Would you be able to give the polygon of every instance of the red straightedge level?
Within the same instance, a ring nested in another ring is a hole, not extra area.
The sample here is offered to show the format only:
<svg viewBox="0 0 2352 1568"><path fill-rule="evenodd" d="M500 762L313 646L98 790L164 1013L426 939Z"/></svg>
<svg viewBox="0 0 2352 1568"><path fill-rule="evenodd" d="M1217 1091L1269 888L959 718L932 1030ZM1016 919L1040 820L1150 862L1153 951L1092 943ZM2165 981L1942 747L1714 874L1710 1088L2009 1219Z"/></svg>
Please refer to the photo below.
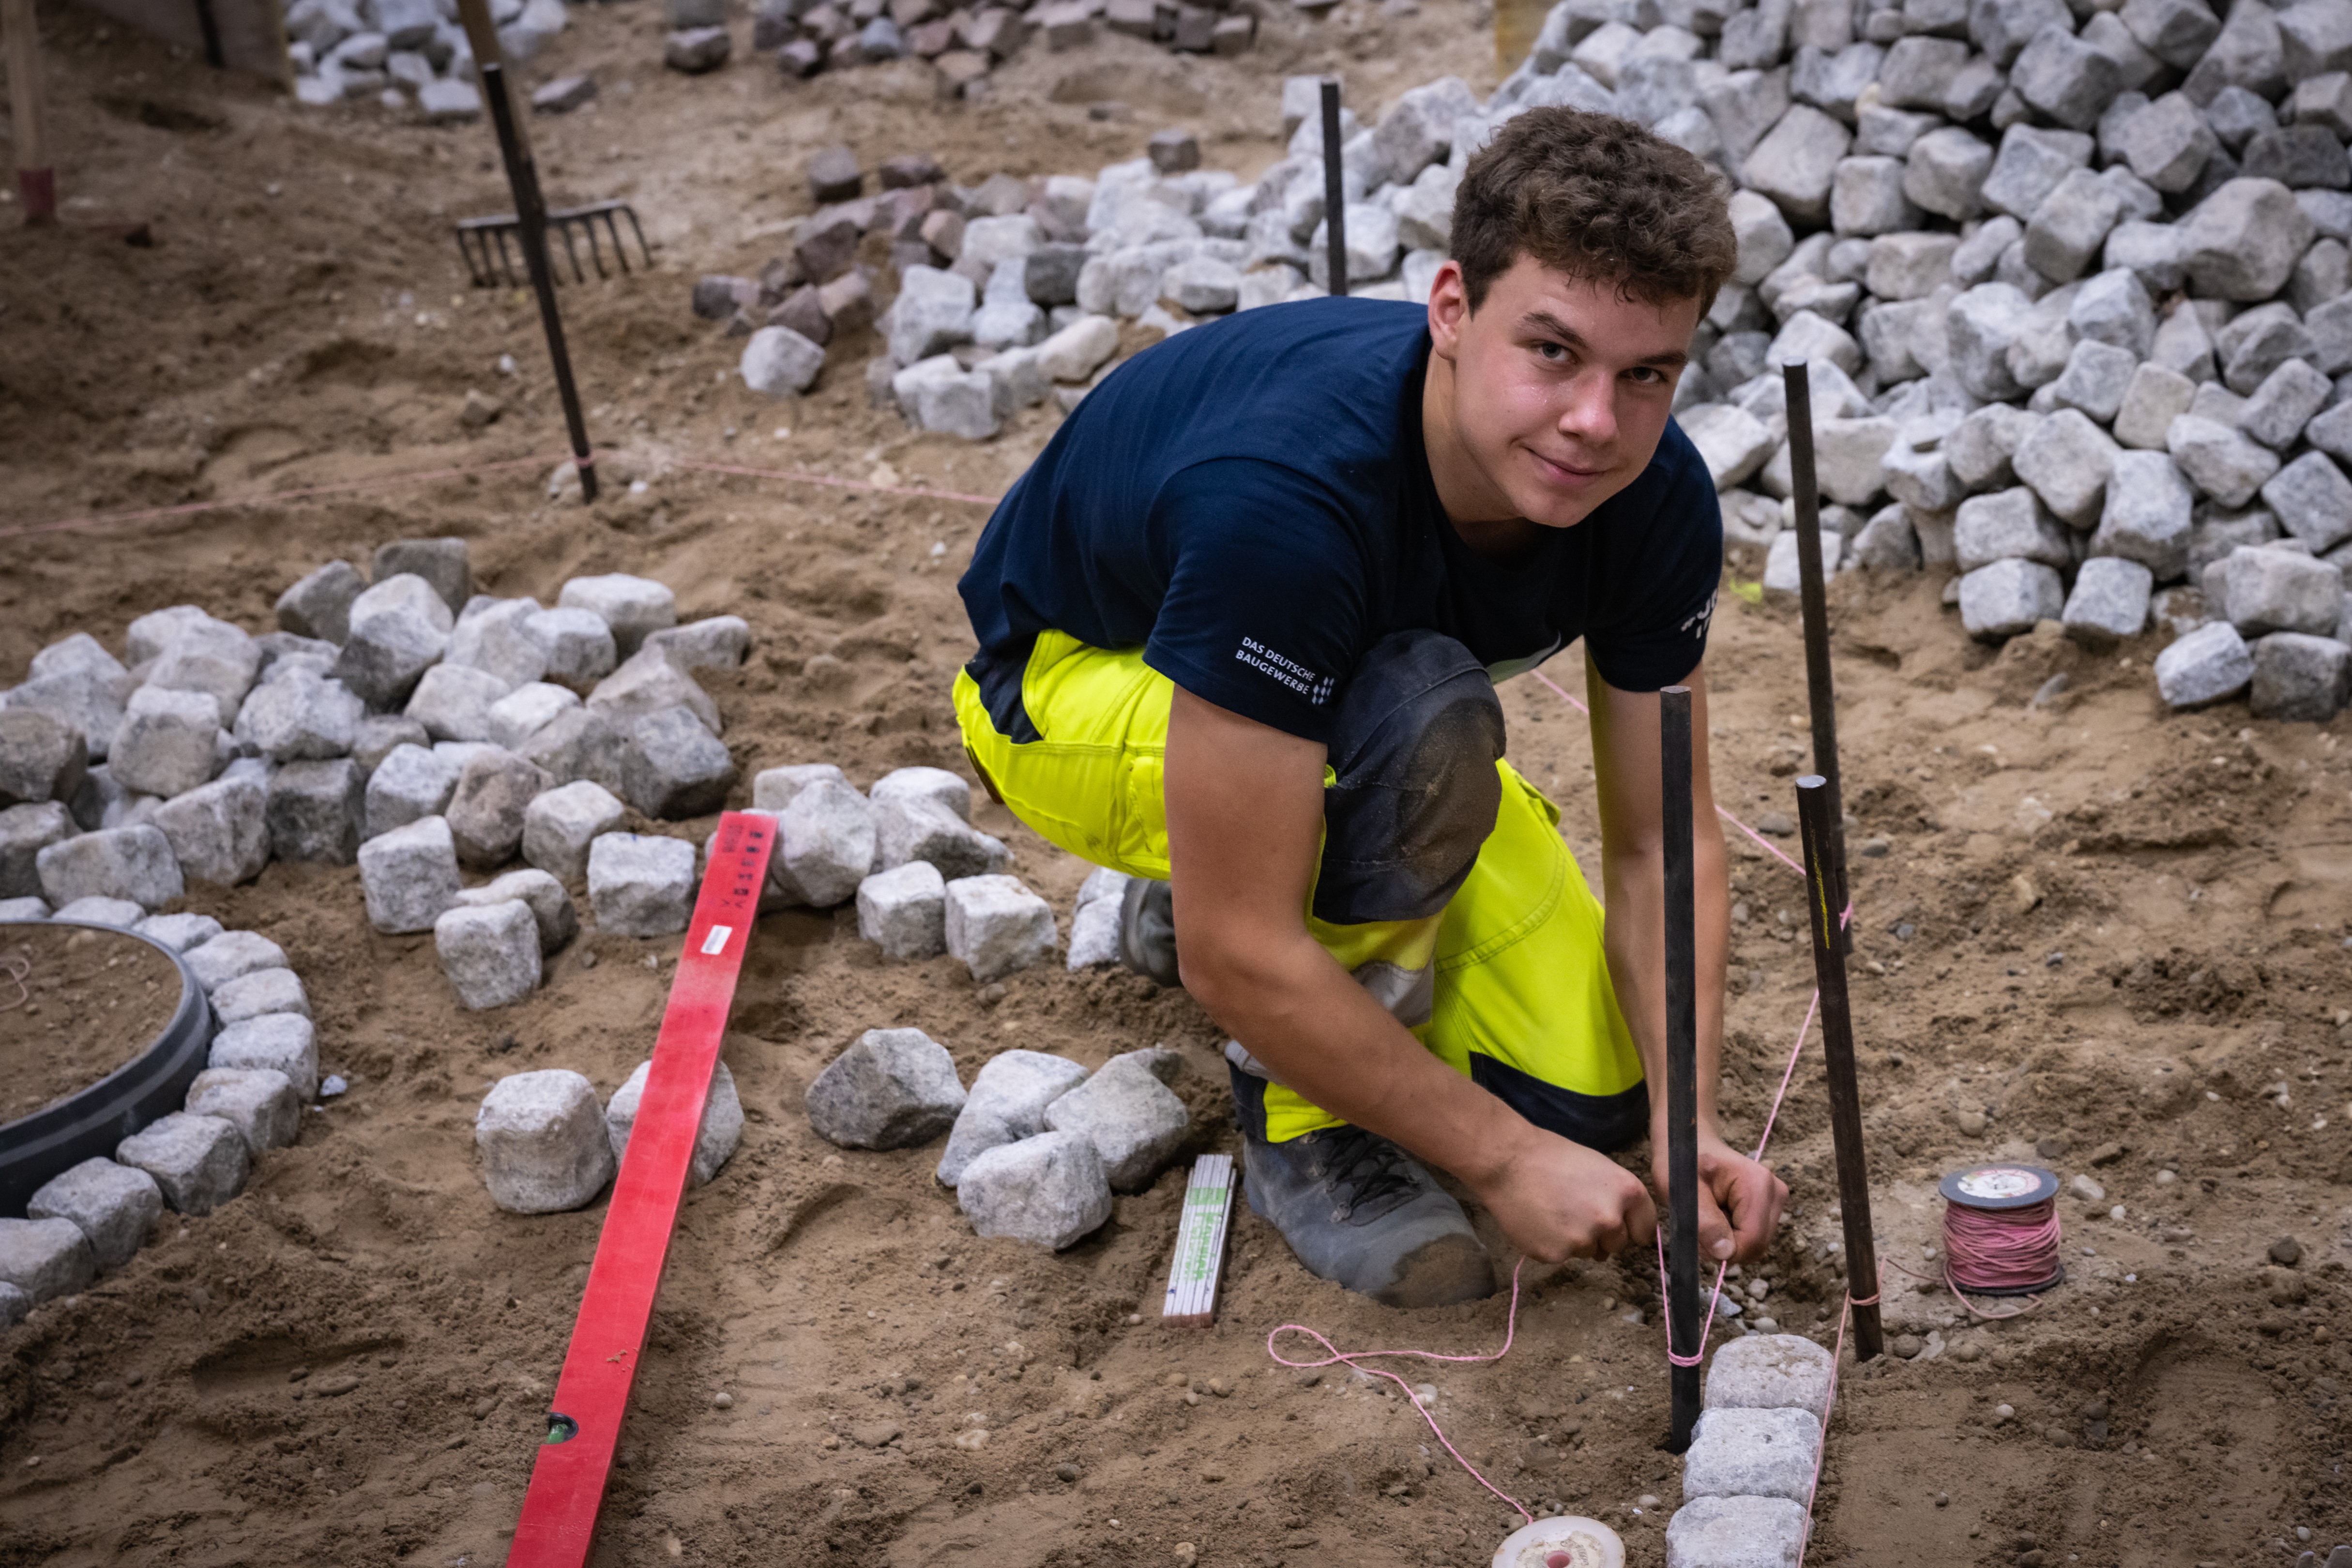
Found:
<svg viewBox="0 0 2352 1568"><path fill-rule="evenodd" d="M1234 1162L1230 1155L1206 1154L1198 1157L1189 1176L1163 1307L1163 1324L1173 1326L1205 1326L1213 1321L1224 1245L1234 1187Z"/></svg>
<svg viewBox="0 0 2352 1568"><path fill-rule="evenodd" d="M511 1568L578 1568L586 1562L709 1091L773 845L773 818L730 811L720 820L652 1058L651 1070L618 1174L508 1561Z"/></svg>

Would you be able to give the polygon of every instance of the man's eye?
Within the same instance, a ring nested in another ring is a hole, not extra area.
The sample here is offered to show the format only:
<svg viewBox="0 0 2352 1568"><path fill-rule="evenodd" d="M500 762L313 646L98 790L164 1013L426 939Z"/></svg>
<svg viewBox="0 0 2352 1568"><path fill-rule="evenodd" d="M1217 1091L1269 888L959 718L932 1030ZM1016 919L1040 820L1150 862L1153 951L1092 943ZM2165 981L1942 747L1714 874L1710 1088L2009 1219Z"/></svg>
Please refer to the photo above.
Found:
<svg viewBox="0 0 2352 1568"><path fill-rule="evenodd" d="M1537 353L1549 363L1561 363L1568 357L1568 353L1564 346L1559 343L1550 342L1542 342L1536 345Z"/></svg>
<svg viewBox="0 0 2352 1568"><path fill-rule="evenodd" d="M1642 384L1660 384L1665 380L1664 374L1654 366L1638 366L1627 373Z"/></svg>

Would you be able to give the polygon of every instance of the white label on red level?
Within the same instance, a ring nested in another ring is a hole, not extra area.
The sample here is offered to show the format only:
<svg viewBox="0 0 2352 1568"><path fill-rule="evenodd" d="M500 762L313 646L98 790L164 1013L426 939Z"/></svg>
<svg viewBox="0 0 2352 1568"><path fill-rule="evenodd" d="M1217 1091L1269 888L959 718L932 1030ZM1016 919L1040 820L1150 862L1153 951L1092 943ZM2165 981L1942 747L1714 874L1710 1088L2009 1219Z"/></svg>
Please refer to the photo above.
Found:
<svg viewBox="0 0 2352 1568"><path fill-rule="evenodd" d="M714 925L708 932L700 950L703 955L715 955L720 953L731 933L732 928L725 925Z"/></svg>

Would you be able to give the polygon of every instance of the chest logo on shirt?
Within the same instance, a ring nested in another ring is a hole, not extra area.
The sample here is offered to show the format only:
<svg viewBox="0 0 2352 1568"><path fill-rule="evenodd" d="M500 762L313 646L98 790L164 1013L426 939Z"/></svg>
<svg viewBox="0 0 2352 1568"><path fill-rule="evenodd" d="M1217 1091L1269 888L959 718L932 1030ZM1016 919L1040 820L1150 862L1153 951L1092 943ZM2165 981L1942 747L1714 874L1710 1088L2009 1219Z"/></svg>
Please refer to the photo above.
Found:
<svg viewBox="0 0 2352 1568"><path fill-rule="evenodd" d="M1335 686L1334 677L1320 675L1245 636L1234 654L1235 659L1274 679L1307 699L1311 705L1321 706L1329 700Z"/></svg>
<svg viewBox="0 0 2352 1568"><path fill-rule="evenodd" d="M1678 630L1690 631L1697 640L1704 641L1707 636L1712 617L1716 610L1720 591L1719 587L1715 593L1711 593L1705 605L1698 611L1680 624Z"/></svg>

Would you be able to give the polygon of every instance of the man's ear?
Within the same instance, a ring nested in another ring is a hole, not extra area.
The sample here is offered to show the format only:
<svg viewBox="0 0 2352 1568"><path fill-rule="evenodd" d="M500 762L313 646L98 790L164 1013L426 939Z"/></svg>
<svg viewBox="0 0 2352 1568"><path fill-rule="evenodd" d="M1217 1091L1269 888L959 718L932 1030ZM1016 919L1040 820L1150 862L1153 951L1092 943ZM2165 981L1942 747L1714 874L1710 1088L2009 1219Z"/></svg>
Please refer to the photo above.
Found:
<svg viewBox="0 0 2352 1568"><path fill-rule="evenodd" d="M1455 357L1462 331L1472 311L1459 261L1449 259L1444 262L1433 284L1428 302L1429 326L1434 353L1450 361Z"/></svg>

